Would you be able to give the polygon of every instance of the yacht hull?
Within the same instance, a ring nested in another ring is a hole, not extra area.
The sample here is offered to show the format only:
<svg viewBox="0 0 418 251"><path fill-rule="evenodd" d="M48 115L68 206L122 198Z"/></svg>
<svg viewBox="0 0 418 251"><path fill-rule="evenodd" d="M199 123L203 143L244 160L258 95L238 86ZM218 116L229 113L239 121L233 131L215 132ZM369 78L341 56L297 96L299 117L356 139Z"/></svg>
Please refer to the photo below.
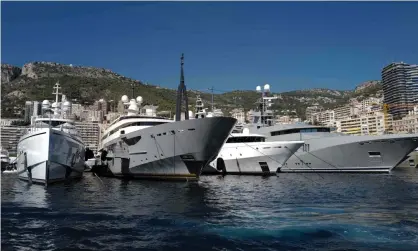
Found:
<svg viewBox="0 0 418 251"><path fill-rule="evenodd" d="M224 168L226 174L249 175L272 175L282 168L285 162L303 145L303 141L286 142L282 141L280 142L234 143L228 143L223 146L217 158L204 168L203 173L206 174L219 174Z"/></svg>
<svg viewBox="0 0 418 251"><path fill-rule="evenodd" d="M19 178L23 180L46 185L49 184L82 177L84 169L84 163L85 149L84 145L80 140L69 134L64 132L47 128L35 131L24 135L20 140L17 147L18 153L18 158L16 166L19 174Z"/></svg>
<svg viewBox="0 0 418 251"><path fill-rule="evenodd" d="M167 123L146 128L125 134L103 146L107 152L108 166L112 173L117 177L139 178L171 180L197 180L199 177L204 166L208 165L218 154L222 146L225 142L237 119L225 117L213 117L180 121Z"/></svg>
<svg viewBox="0 0 418 251"><path fill-rule="evenodd" d="M352 136L330 137L318 139L305 140L305 145L300 149L291 157L290 157L281 170L283 172L389 172L396 166L405 159L406 156L418 146L417 136L387 135L382 136Z"/></svg>
<svg viewBox="0 0 418 251"><path fill-rule="evenodd" d="M418 167L418 151L414 150L409 154L408 155L405 160L400 163L400 164L395 167L398 168L405 168Z"/></svg>

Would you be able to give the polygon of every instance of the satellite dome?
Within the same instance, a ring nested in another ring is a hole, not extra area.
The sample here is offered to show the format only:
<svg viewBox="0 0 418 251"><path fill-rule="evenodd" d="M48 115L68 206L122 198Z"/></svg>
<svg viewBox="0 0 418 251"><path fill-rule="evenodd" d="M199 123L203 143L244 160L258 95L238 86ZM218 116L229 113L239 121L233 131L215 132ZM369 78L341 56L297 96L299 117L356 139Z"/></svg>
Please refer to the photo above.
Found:
<svg viewBox="0 0 418 251"><path fill-rule="evenodd" d="M136 100L138 103L142 103L143 102L143 98L140 96L139 95L136 99Z"/></svg>
<svg viewBox="0 0 418 251"><path fill-rule="evenodd" d="M44 109L48 109L50 106L50 102L48 100L44 100L42 103L42 108Z"/></svg>
<svg viewBox="0 0 418 251"><path fill-rule="evenodd" d="M270 91L270 85L268 84L267 83L264 87L264 91Z"/></svg>
<svg viewBox="0 0 418 251"><path fill-rule="evenodd" d="M130 101L129 100L129 99L127 95L123 95L121 99L121 101L125 103Z"/></svg>
<svg viewBox="0 0 418 251"><path fill-rule="evenodd" d="M71 106L71 103L69 101L65 101L62 105L63 110L68 111L66 110L70 110Z"/></svg>
<svg viewBox="0 0 418 251"><path fill-rule="evenodd" d="M131 99L129 103L130 103L130 104L128 108L128 115L134 115L138 113L138 107L136 103L135 99Z"/></svg>
<svg viewBox="0 0 418 251"><path fill-rule="evenodd" d="M261 86L257 86L256 89L257 92L261 92Z"/></svg>

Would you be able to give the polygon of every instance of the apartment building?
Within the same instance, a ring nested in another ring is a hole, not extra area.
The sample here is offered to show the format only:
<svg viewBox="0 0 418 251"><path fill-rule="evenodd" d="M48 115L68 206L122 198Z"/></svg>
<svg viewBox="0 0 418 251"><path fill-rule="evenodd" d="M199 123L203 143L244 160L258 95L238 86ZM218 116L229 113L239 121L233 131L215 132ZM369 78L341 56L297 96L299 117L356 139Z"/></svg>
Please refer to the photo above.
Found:
<svg viewBox="0 0 418 251"><path fill-rule="evenodd" d="M407 115L401 119L395 120L393 122L393 132L396 133L418 133L418 106L415 106L413 111L409 111L408 115Z"/></svg>
<svg viewBox="0 0 418 251"><path fill-rule="evenodd" d="M238 109L234 109L229 113L231 113L231 117L236 118L238 122L236 123L245 123L245 116L244 109L240 108Z"/></svg>
<svg viewBox="0 0 418 251"><path fill-rule="evenodd" d="M354 115L349 118L342 119L338 125L341 127L336 130L346 134L355 135L381 135L391 131L393 123L393 119L392 115L388 114L386 122L383 112L370 112L372 113L358 115Z"/></svg>
<svg viewBox="0 0 418 251"><path fill-rule="evenodd" d="M399 63L393 63L388 65L383 68L382 73L382 84L384 95L384 103L390 106L389 112L397 118L407 115L409 110L407 105L411 105L418 102L418 65L411 65L401 62Z"/></svg>
<svg viewBox="0 0 418 251"><path fill-rule="evenodd" d="M26 127L10 126L2 126L0 127L1 141L1 146L7 150L11 156L16 156L17 152L17 145L19 140L23 135L25 132L27 128Z"/></svg>
<svg viewBox="0 0 418 251"><path fill-rule="evenodd" d="M82 139L86 146L95 152L97 152L99 143L100 134L100 130L99 123L95 122L75 122L75 125L80 134Z"/></svg>
<svg viewBox="0 0 418 251"><path fill-rule="evenodd" d="M349 104L350 105L345 105L334 109L334 119L336 120L340 120L352 117L359 114L360 110L358 106L356 106Z"/></svg>
<svg viewBox="0 0 418 251"><path fill-rule="evenodd" d="M316 104L316 105L311 106L306 108L305 114L306 120L311 121L309 122L314 122L315 116L317 116L313 114L316 114L322 112L324 110L323 107L320 106ZM314 115L313 118L312 115Z"/></svg>

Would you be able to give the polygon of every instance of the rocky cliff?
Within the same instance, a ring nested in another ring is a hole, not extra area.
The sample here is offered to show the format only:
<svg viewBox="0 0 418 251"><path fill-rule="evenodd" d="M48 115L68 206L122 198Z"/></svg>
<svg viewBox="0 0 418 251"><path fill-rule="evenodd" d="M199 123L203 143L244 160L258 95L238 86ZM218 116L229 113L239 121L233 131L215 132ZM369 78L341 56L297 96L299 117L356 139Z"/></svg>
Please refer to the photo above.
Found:
<svg viewBox="0 0 418 251"><path fill-rule="evenodd" d="M1 67L1 83L3 84L7 84L9 83L21 75L22 69L18 67L7 64L2 64Z"/></svg>

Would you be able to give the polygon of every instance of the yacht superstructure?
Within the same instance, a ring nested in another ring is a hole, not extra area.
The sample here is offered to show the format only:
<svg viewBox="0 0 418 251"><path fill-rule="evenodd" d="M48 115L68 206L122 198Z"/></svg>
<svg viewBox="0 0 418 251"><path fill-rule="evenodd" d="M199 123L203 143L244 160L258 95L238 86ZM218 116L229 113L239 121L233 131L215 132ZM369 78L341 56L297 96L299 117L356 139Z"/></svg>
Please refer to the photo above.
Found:
<svg viewBox="0 0 418 251"><path fill-rule="evenodd" d="M285 141L265 142L265 136L258 134L252 134L245 130L243 133L232 133L222 148L219 154L215 160L211 162L209 166L205 168L206 173L216 173L222 171L228 174L257 174L270 175L280 171L286 161L303 145L303 141Z"/></svg>
<svg viewBox="0 0 418 251"><path fill-rule="evenodd" d="M222 117L218 117L198 119L188 119L189 115L186 104L185 115L185 120L180 120L182 99L187 99L185 89L183 71L183 58L182 56L181 73L181 82L179 86L176 113L176 121L162 117L141 115L138 108L142 102L142 97L129 100L125 94L121 99L128 107L128 113L115 120L106 130L102 138L102 159L107 159L108 167L115 176L122 177L193 180L198 179L204 166L208 165L217 155L232 129L237 119Z"/></svg>
<svg viewBox="0 0 418 251"><path fill-rule="evenodd" d="M265 142L265 136L258 134L250 134L248 129L244 130L244 125L236 123L226 142L223 146L216 159L203 169L202 173L207 174L216 174L220 172L231 174L250 174L254 175L259 174L268 175L275 174L283 165L290 156L299 148L303 145L303 141L287 141ZM203 118L211 116L215 117L222 116L223 112L219 109L212 113L207 114L200 96L197 96L195 118Z"/></svg>
<svg viewBox="0 0 418 251"><path fill-rule="evenodd" d="M354 136L337 133L331 133L330 128L326 127L303 124L273 125L273 117L266 110L264 94L260 102L260 110L253 112L254 119L253 124L248 126L251 133L256 133L266 135L266 141L289 140L299 140L304 141L304 145L292 156L289 158L281 170L283 172L389 172L397 165L404 160L409 153L418 147L418 134L413 134L397 135L391 134L376 136L364 135L366 136Z"/></svg>
<svg viewBox="0 0 418 251"><path fill-rule="evenodd" d="M52 111L50 108L50 101L44 100L42 104L43 116L36 118L27 131L19 140L17 148L18 155L16 164L20 179L35 183L48 184L76 178L81 178L84 170L85 146L74 124L74 121L69 119L65 116L70 104L62 94L62 102L59 102L59 92L60 87L59 82L54 86L56 99L52 106Z"/></svg>

